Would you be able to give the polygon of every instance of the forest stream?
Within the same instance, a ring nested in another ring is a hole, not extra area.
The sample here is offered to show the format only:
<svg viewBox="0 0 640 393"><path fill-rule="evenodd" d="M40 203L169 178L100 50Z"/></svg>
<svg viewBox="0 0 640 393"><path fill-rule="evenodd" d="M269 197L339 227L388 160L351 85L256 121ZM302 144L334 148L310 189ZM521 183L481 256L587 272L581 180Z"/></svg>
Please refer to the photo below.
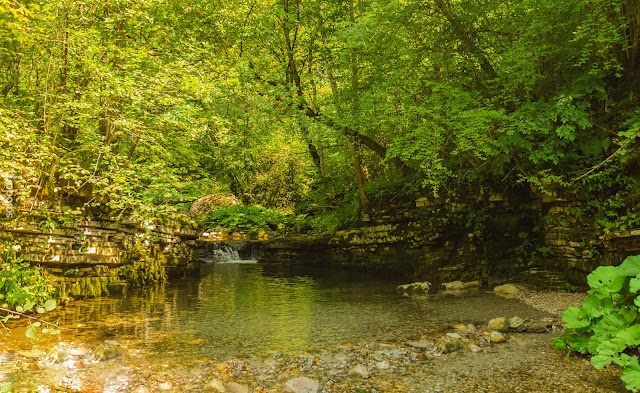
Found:
<svg viewBox="0 0 640 393"><path fill-rule="evenodd" d="M41 334L33 341L25 337L23 329L14 328L11 335L0 341L0 379L8 391L23 392L242 392L286 392L288 380L304 376L320 384L323 392L621 392L625 389L615 371L596 371L585 360L551 349L550 338L558 331L545 333L509 333L506 343L494 343L479 338L476 352L464 350L437 351L441 337L457 337L453 326L473 324L480 332L490 319L499 316L550 320L558 317L535 309L515 299L506 299L482 290L455 296L440 294L418 297L403 297L394 292L397 282L359 273L299 267L265 266L255 263L217 263L205 265L199 276L114 297L80 300L47 316L48 320L59 319L62 330L59 338Z"/></svg>

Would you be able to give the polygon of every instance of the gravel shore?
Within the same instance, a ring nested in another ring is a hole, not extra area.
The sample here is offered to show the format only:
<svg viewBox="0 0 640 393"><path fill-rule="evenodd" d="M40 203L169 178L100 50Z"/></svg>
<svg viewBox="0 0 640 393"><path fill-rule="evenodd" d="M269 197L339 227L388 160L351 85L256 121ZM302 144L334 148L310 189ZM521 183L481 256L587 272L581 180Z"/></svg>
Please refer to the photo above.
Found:
<svg viewBox="0 0 640 393"><path fill-rule="evenodd" d="M574 293L555 291L538 291L530 289L522 289L517 298L524 303L539 310L551 313L558 317L561 317L563 311L570 306L581 306L583 302L587 297L586 293Z"/></svg>

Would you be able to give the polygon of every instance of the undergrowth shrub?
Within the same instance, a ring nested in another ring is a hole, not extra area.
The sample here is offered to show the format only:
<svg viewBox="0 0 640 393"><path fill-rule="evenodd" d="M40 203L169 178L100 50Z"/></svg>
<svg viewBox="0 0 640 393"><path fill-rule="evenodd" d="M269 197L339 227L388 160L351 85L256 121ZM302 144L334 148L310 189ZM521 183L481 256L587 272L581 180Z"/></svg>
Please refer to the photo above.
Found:
<svg viewBox="0 0 640 393"><path fill-rule="evenodd" d="M257 206L248 206L237 205L221 207L206 214L202 222L206 228L213 228L220 227L232 230L241 231L257 230L274 231L298 230L304 223L304 216L290 214L274 209L270 209Z"/></svg>
<svg viewBox="0 0 640 393"><path fill-rule="evenodd" d="M562 318L566 328L562 337L554 338L554 348L591 356L591 364L598 370L615 363L622 368L621 378L628 389L634 392L640 391L640 365L638 359L640 340L640 255L628 257L618 266L600 266L587 276L587 280L591 289L587 292L588 296L581 307L569 307L564 312Z"/></svg>

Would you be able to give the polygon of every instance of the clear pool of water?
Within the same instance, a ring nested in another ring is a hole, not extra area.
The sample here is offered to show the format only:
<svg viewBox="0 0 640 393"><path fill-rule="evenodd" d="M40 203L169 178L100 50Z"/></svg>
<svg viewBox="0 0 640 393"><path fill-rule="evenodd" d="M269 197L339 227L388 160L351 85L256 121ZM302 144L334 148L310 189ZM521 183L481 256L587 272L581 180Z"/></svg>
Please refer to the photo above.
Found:
<svg viewBox="0 0 640 393"><path fill-rule="evenodd" d="M550 316L515 300L505 299L481 290L461 297L439 294L411 298L399 296L394 290L398 282L364 274L327 269L253 264L214 264L204 266L199 276L129 293L123 296L78 301L47 317L59 319L62 329L60 337L39 336L36 340L27 340L18 327L11 336L0 339L0 382L12 382L18 391L51 391L47 386L60 386L62 379L80 375L80 388L71 391L133 391L134 378L153 381L153 374L167 370L187 370L192 373L202 372L203 362L215 363L235 359L251 362L261 362L278 357L311 354L315 356L333 356L348 347L366 348L373 345L401 345L408 340L438 335L457 323L483 324L495 316L541 318ZM82 371L72 364L31 370L15 364L16 352L28 350L46 350L53 345L88 346L113 339L123 345L127 354L103 363L82 365Z"/></svg>

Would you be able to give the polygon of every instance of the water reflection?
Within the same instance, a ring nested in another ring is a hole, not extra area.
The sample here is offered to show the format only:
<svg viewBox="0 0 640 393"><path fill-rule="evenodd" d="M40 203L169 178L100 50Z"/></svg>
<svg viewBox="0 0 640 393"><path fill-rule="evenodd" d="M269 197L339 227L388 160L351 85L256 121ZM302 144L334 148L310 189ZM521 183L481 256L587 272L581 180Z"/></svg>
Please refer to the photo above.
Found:
<svg viewBox="0 0 640 393"><path fill-rule="evenodd" d="M153 352L176 351L189 356L198 355L214 357L245 356L259 356L277 352L320 351L324 348L359 341L394 341L406 339L408 335L419 335L437 331L452 323L483 321L495 315L517 312L520 303L482 294L461 299L437 296L421 300L401 299L394 292L394 283L352 273L332 270L272 267L244 264L207 265L199 278L179 281L168 285L149 288L118 298L104 298L80 301L57 313L63 328L62 340L98 341L110 338L130 341L130 345Z"/></svg>
<svg viewBox="0 0 640 393"><path fill-rule="evenodd" d="M495 316L526 315L533 318L545 316L514 300L509 300L482 293L461 298L436 295L421 299L401 298L393 292L396 283L358 274L333 270L264 266L253 264L216 264L205 266L200 277L183 280L126 294L120 297L82 300L51 314L50 318L59 318L63 332L59 338L43 335L34 342L27 340L19 330L8 339L1 340L0 373L15 372L9 365L12 351L37 348L43 350L61 340L69 348L87 346L107 340L116 340L124 346L130 357L151 364L163 364L168 361L188 367L207 359L264 359L274 354L331 353L344 344L395 343L438 332L454 323L471 323L484 322ZM105 392L118 390L112 384L127 383L118 367L129 367L125 361L110 365L108 383L102 386ZM85 369L81 374L85 381L92 381L91 373ZM64 385L81 383L80 379L64 381ZM31 373L31 377L38 378L38 373Z"/></svg>

